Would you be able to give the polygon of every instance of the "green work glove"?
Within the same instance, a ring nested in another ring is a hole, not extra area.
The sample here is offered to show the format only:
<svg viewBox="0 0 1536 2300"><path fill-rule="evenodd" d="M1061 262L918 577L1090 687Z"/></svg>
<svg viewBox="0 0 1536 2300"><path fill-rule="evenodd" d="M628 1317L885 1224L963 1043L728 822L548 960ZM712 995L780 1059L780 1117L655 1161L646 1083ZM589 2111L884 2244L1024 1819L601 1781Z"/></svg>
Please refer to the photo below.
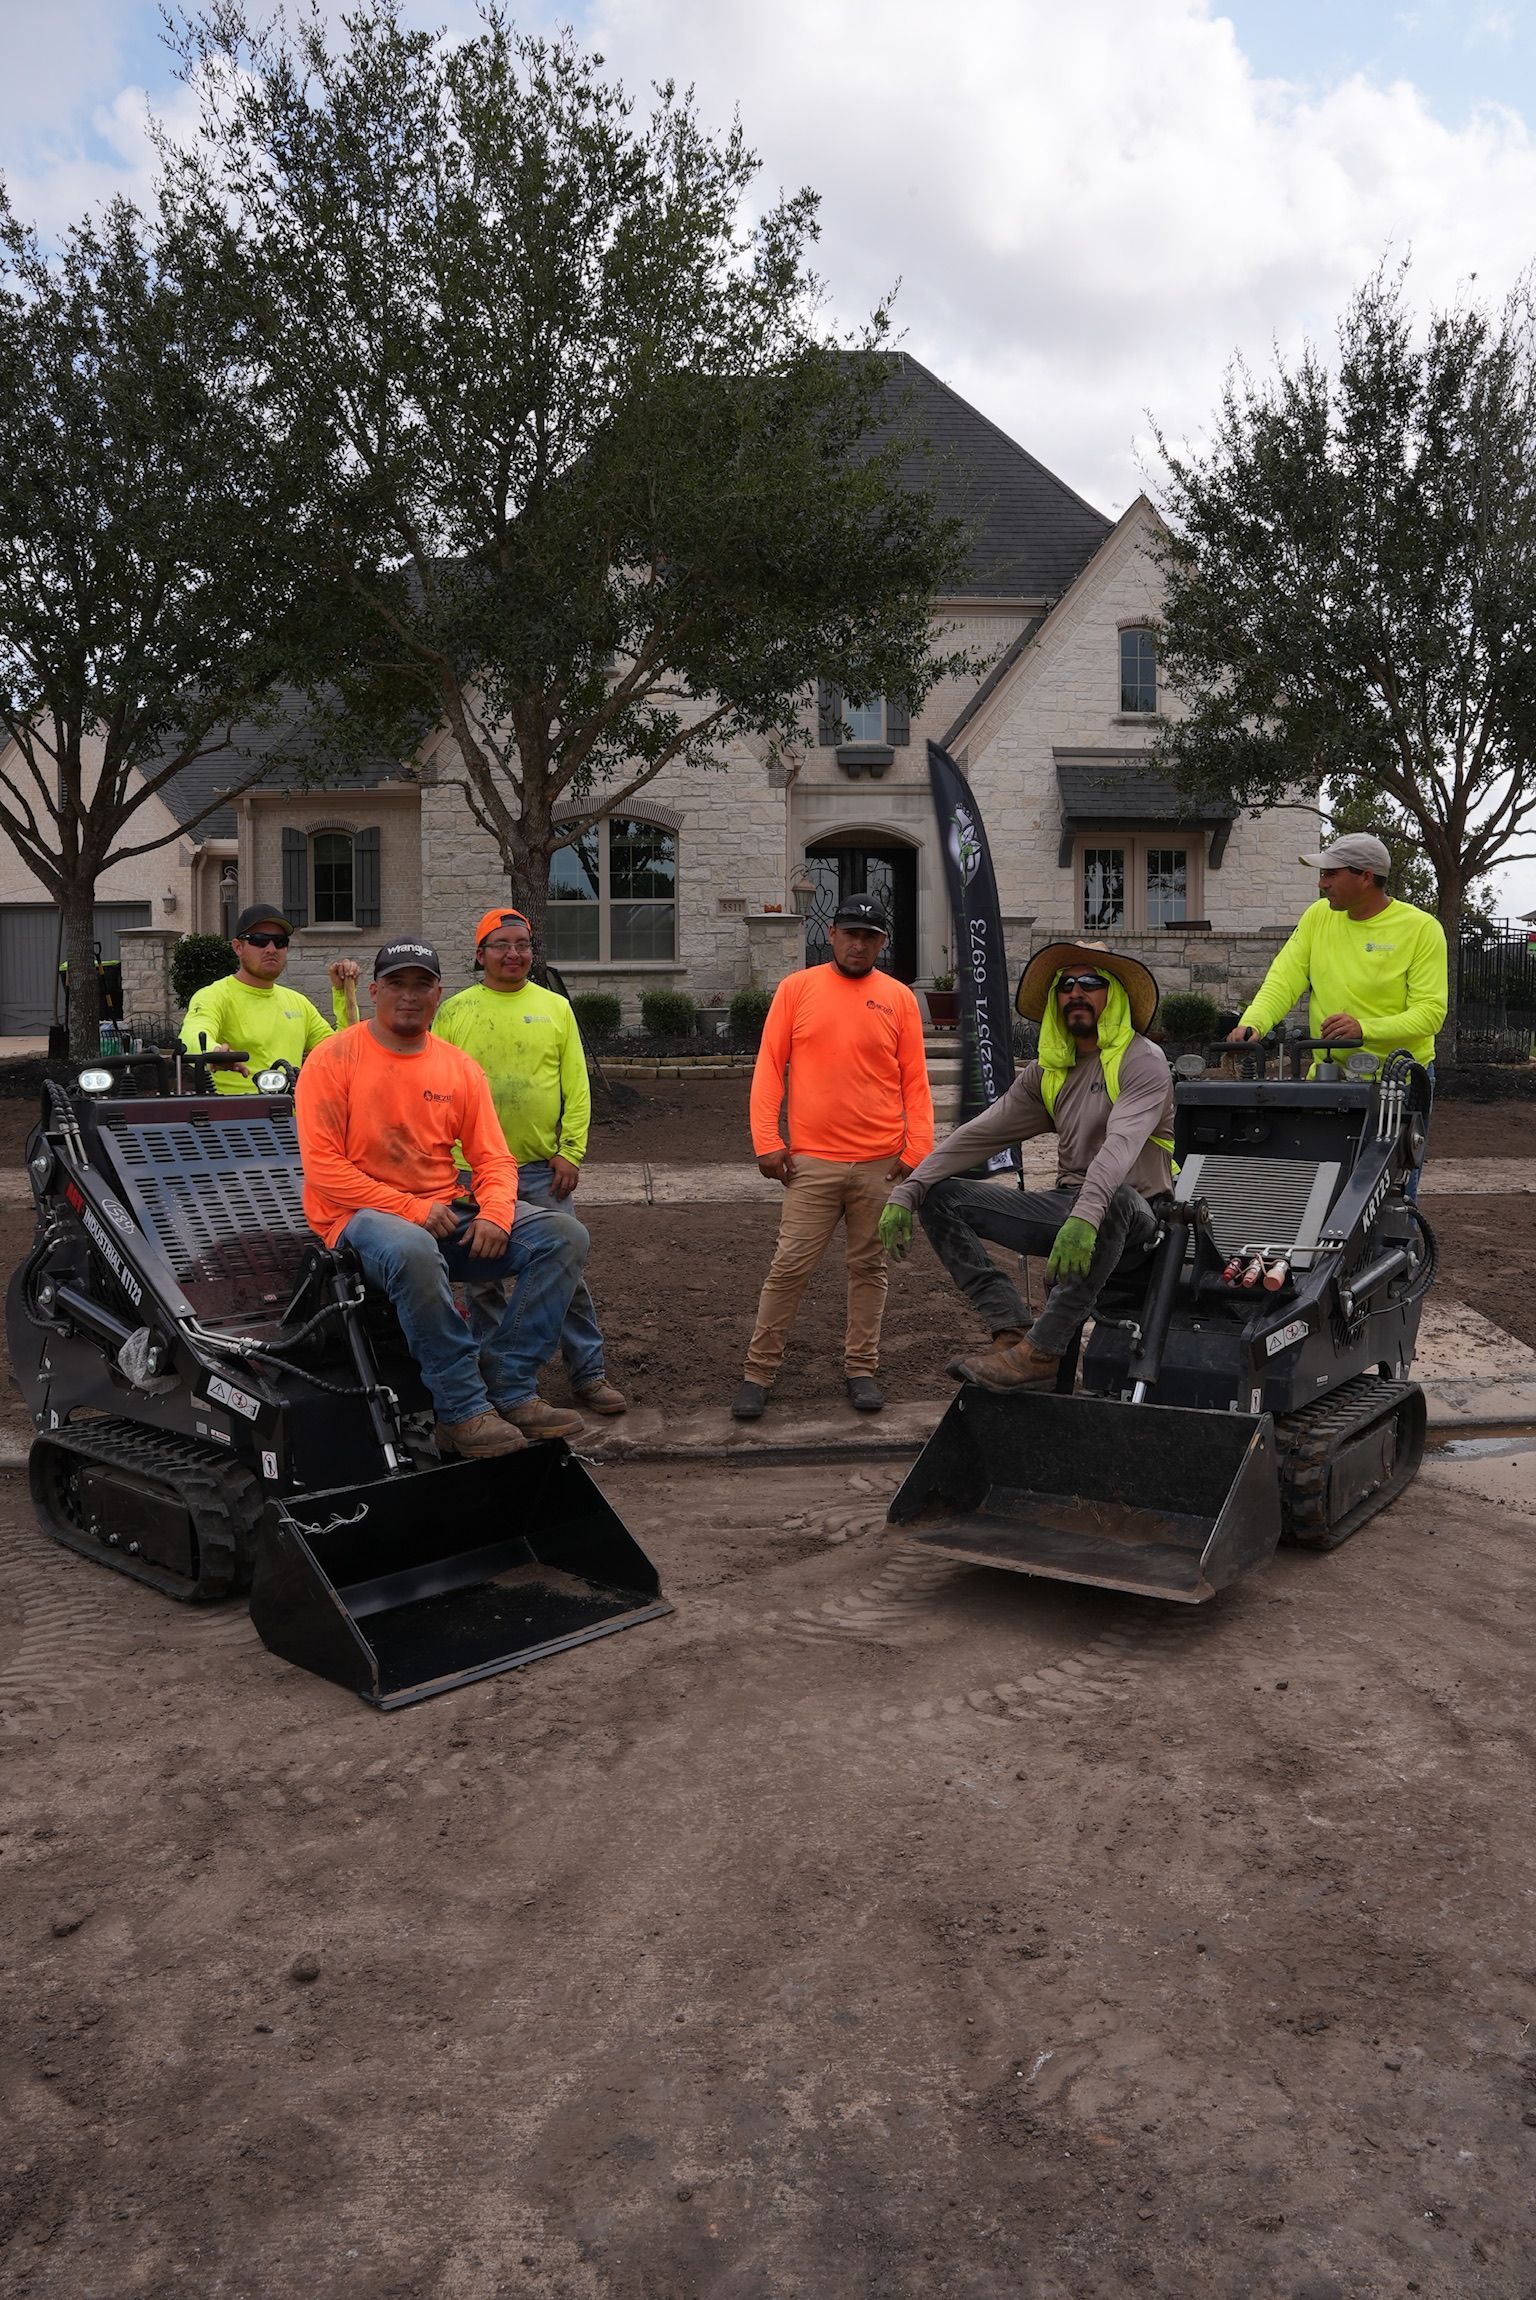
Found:
<svg viewBox="0 0 1536 2300"><path fill-rule="evenodd" d="M891 1259L898 1261L903 1258L911 1244L913 1229L913 1217L911 1209L892 1203L884 1208L879 1219L878 1232L881 1243Z"/></svg>
<svg viewBox="0 0 1536 2300"><path fill-rule="evenodd" d="M1090 1269L1097 1238L1096 1227L1072 1215L1064 1222L1057 1234L1047 1261L1047 1272L1054 1281L1069 1276L1085 1277Z"/></svg>

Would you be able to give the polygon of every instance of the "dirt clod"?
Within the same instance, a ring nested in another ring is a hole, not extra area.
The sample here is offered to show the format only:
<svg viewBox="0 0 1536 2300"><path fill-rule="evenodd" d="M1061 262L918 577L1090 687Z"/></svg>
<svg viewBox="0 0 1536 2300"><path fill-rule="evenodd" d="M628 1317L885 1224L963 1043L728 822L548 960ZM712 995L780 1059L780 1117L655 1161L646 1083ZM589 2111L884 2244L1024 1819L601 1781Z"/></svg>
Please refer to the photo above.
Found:
<svg viewBox="0 0 1536 2300"><path fill-rule="evenodd" d="M321 1970L320 1959L312 1953L302 1953L291 1962L288 1975L294 1982L307 1985L319 1980Z"/></svg>

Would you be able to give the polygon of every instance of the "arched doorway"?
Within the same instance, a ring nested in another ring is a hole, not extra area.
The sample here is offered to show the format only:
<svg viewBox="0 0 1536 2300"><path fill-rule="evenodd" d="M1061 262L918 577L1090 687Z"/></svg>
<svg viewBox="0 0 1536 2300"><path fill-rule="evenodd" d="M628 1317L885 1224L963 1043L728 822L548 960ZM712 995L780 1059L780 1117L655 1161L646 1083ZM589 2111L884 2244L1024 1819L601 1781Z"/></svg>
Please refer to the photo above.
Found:
<svg viewBox="0 0 1536 2300"><path fill-rule="evenodd" d="M894 835L862 830L834 833L814 842L807 850L807 867L814 886L807 917L806 964L815 965L831 958L828 932L837 904L849 894L868 893L880 901L890 921L891 938L881 962L897 979L911 984L917 971L917 849Z"/></svg>

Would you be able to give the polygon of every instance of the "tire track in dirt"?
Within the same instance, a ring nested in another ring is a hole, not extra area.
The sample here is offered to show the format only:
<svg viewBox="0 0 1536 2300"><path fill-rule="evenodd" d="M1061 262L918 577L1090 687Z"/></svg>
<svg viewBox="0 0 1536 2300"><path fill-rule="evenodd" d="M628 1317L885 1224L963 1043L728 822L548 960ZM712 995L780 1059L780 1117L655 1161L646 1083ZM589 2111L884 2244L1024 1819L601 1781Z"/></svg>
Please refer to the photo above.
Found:
<svg viewBox="0 0 1536 2300"><path fill-rule="evenodd" d="M114 1622L106 1591L94 1587L91 1569L33 1529L0 1530L0 1580L20 1616L0 1664L0 1733L28 1730L61 1709L77 1705L86 1690L117 1673L121 1659L109 1649Z"/></svg>

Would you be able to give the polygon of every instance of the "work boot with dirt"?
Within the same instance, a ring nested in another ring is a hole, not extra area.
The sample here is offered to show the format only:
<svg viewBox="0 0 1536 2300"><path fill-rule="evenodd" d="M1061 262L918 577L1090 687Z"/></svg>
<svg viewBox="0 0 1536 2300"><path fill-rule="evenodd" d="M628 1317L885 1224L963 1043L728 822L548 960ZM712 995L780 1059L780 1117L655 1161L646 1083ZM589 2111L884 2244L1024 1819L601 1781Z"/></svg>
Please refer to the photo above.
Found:
<svg viewBox="0 0 1536 2300"><path fill-rule="evenodd" d="M452 1424L436 1423L435 1435L439 1453L456 1455L466 1459L490 1458L515 1453L525 1448L527 1441L520 1431L509 1426L497 1413L485 1412Z"/></svg>
<svg viewBox="0 0 1536 2300"><path fill-rule="evenodd" d="M1027 1332L1028 1328L1007 1328L997 1330L992 1334L990 1351L986 1353L988 1357L1019 1343ZM952 1379L963 1382L971 1377L967 1371L968 1361L966 1357L958 1355L948 1363L946 1370Z"/></svg>
<svg viewBox="0 0 1536 2300"><path fill-rule="evenodd" d="M1019 1390L1054 1388L1061 1358L1040 1352L1027 1338L1008 1347L983 1353L966 1362L965 1377L990 1391L1002 1393Z"/></svg>
<svg viewBox="0 0 1536 2300"><path fill-rule="evenodd" d="M731 1416L739 1421L751 1421L762 1417L768 1397L767 1386L744 1378L732 1402Z"/></svg>
<svg viewBox="0 0 1536 2300"><path fill-rule="evenodd" d="M627 1400L617 1387L602 1376L594 1381L572 1390L577 1405L583 1412L605 1417L619 1416L627 1412Z"/></svg>
<svg viewBox="0 0 1536 2300"><path fill-rule="evenodd" d="M571 1409L555 1406L538 1397L512 1405L501 1404L495 1409L504 1424L510 1424L530 1442L576 1437L583 1433L585 1425L580 1414Z"/></svg>
<svg viewBox="0 0 1536 2300"><path fill-rule="evenodd" d="M873 1376L864 1373L845 1376L845 1387L848 1398L855 1410L867 1413L882 1411L886 1400Z"/></svg>

